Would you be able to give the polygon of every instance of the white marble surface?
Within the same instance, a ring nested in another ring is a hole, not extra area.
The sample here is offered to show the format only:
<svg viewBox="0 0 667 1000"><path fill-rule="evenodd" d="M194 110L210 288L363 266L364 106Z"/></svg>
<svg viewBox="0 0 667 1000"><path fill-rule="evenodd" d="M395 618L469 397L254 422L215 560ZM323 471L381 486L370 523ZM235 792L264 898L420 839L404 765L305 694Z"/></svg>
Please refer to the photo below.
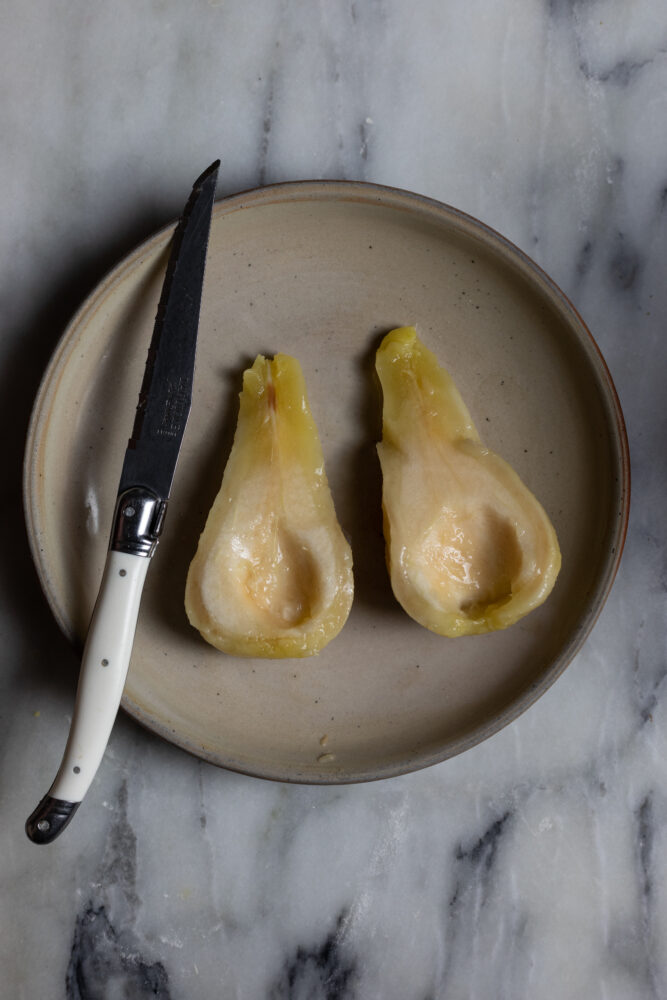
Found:
<svg viewBox="0 0 667 1000"><path fill-rule="evenodd" d="M628 1000L667 997L667 677L665 638L665 364L667 360L667 8L654 0L414 0L319 0L119 0L115 3L5 0L0 69L0 291L2 306L0 414L5 469L0 493L2 536L0 795L2 803L0 993L9 998L219 998L239 1000L458 1000L462 998ZM22 824L51 779L71 714L77 662L44 607L24 538L19 491L23 438L39 376L70 313L118 257L177 214L195 174L219 154L224 159L220 194L274 181L323 176L370 180L411 189L456 205L494 226L532 255L568 292L592 329L612 370L626 415L633 459L633 508L626 552L611 598L584 650L544 698L508 729L464 755L429 770L376 784L332 789L275 785L221 771L192 759L120 717L90 799L60 841L39 849L25 838Z"/></svg>

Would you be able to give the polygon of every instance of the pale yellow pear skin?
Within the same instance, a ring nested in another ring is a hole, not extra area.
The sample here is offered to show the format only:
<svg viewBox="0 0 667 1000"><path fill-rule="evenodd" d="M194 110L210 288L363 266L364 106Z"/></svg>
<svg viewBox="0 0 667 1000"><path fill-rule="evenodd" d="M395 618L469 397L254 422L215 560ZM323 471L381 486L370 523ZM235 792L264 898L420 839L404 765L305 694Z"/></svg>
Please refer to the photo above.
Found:
<svg viewBox="0 0 667 1000"><path fill-rule="evenodd" d="M219 492L213 504L186 580L185 607L190 622L210 644L231 655L274 658L310 656L317 653L339 633L348 617L353 597L352 553L339 525L326 475L321 444L307 398L304 377L297 359L279 353L272 361L260 356L244 374L237 428Z"/></svg>
<svg viewBox="0 0 667 1000"><path fill-rule="evenodd" d="M454 637L491 632L510 626L544 602L552 591L562 563L556 532L542 506L507 462L484 446L452 378L420 340L414 327L403 327L386 334L376 354L376 368L383 391L383 437L378 449L383 478L383 507L387 562L394 594L406 612L421 625L440 635Z"/></svg>

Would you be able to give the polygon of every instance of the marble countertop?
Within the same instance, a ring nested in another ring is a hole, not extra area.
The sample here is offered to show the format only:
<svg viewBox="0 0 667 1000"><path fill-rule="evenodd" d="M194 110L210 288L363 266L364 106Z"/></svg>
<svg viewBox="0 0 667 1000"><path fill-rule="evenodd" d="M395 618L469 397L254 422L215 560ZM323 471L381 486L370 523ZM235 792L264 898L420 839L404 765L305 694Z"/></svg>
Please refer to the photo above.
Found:
<svg viewBox="0 0 667 1000"><path fill-rule="evenodd" d="M667 413L664 386L667 357L667 10L651 0L452 0L313 2L306 0L213 0L51 4L43 0L8 0L3 9L0 120L1 289L0 404L5 470L2 489L0 797L2 801L1 995L14 998L170 998L250 1000L453 1000L467 998L624 1000L667 997L667 717L665 511ZM66 833L48 849L29 844L22 825L53 776L71 716L78 663L48 612L28 552L20 501L24 435L41 373L68 318L113 263L177 214L196 173L219 155L223 161L219 195L282 180L329 177L380 182L429 195L479 217L525 250L562 286L591 328L612 372L627 420L633 466L633 504L626 549L614 589L586 646L554 686L515 723L467 753L427 770L368 785L317 787L275 784L215 769L162 742L121 713L90 798Z"/></svg>

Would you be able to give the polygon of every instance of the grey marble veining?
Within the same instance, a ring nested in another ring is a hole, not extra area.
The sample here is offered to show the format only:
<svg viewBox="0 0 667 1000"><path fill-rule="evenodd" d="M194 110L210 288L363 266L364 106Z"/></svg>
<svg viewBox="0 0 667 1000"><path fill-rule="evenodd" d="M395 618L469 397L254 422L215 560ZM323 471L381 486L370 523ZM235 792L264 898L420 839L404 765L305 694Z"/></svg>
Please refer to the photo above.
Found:
<svg viewBox="0 0 667 1000"><path fill-rule="evenodd" d="M2 537L0 796L2 804L1 995L13 998L171 998L256 1000L497 1000L639 1000L667 998L667 695L665 513L667 412L664 389L667 354L667 10L650 0L504 0L308 2L304 0L157 0L59 5L11 0L4 6L0 83L1 247L0 418L6 469L0 498ZM586 647L552 689L515 724L464 755L424 772L372 785L332 789L277 785L219 771L188 757L120 717L90 800L58 844L41 851L26 841L22 823L50 780L67 732L78 663L44 607L23 535L19 485L24 433L40 374L69 315L119 256L176 216L195 171L219 155L224 163L220 194L277 181L311 177L361 179L412 189L469 211L517 243L558 281L592 329L614 376L627 421L633 461L633 508L626 550L615 588Z"/></svg>

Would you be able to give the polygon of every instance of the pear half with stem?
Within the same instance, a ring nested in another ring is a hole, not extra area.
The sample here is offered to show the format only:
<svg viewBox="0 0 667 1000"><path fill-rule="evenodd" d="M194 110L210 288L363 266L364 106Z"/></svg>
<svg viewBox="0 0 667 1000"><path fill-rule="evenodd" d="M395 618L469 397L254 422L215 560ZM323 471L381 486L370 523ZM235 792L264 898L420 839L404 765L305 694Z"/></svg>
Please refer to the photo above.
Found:
<svg viewBox="0 0 667 1000"><path fill-rule="evenodd" d="M543 603L552 591L562 560L554 528L541 505L515 472L504 460L484 446L451 376L420 341L413 327L403 327L386 334L376 354L376 366L383 392L383 436L378 448L383 478L383 505L387 560L394 595L407 613L419 623L437 634L453 637L505 629Z"/></svg>
<svg viewBox="0 0 667 1000"><path fill-rule="evenodd" d="M236 433L219 492L213 504L187 577L185 607L190 622L210 644L232 655L279 658L313 656L340 632L349 614L353 595L352 553L337 520L325 472L321 445L307 398L304 378L298 360L278 353L272 361L260 356L244 374Z"/></svg>

